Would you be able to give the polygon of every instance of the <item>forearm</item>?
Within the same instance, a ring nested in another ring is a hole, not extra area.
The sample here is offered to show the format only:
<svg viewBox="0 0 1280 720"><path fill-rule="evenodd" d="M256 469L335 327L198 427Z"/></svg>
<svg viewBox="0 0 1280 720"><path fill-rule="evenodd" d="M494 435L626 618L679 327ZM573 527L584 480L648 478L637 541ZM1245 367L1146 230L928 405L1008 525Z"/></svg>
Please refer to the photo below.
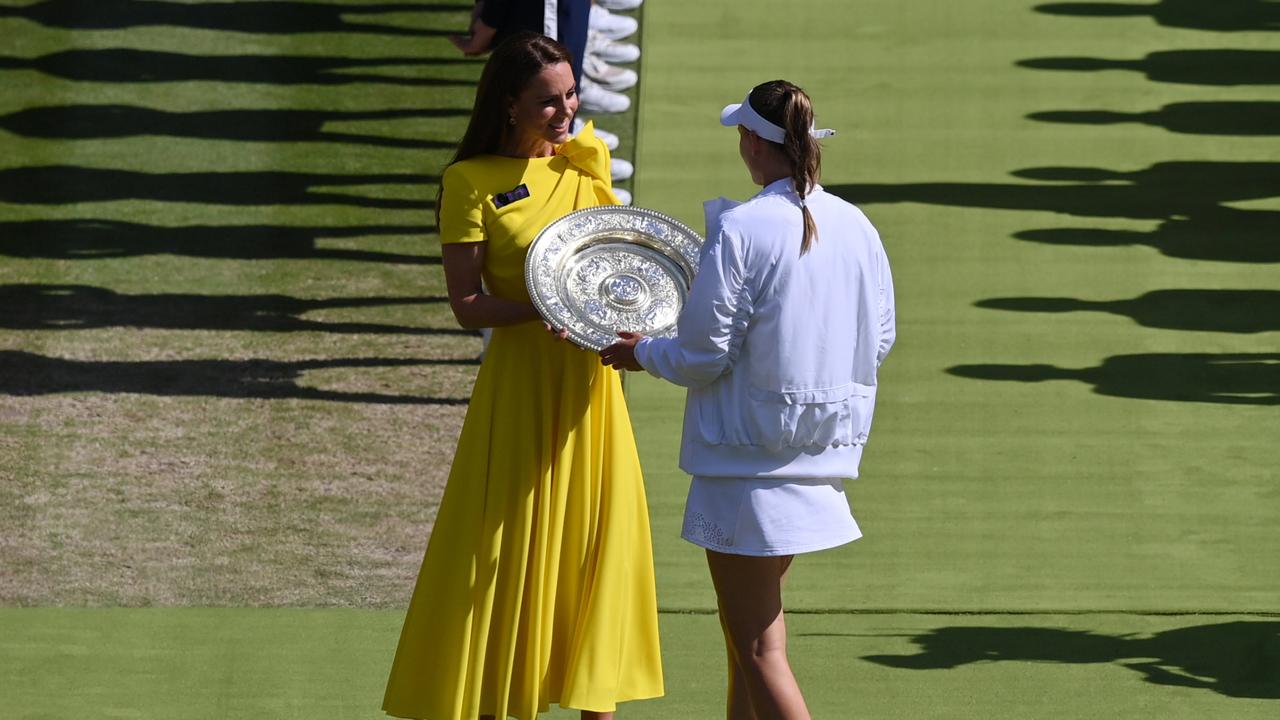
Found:
<svg viewBox="0 0 1280 720"><path fill-rule="evenodd" d="M452 301L450 305L456 320L462 328L472 329L508 326L542 319L531 302L511 300L478 292Z"/></svg>

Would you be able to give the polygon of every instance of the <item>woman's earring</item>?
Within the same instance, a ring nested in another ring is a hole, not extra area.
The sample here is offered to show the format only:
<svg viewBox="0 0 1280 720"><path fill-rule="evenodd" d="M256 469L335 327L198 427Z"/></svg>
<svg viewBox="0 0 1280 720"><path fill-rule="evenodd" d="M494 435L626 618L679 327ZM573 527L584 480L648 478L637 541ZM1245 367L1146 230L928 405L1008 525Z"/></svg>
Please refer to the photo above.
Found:
<svg viewBox="0 0 1280 720"><path fill-rule="evenodd" d="M513 126L516 125L516 119L514 115L514 114L510 115L509 116L509 124Z"/></svg>

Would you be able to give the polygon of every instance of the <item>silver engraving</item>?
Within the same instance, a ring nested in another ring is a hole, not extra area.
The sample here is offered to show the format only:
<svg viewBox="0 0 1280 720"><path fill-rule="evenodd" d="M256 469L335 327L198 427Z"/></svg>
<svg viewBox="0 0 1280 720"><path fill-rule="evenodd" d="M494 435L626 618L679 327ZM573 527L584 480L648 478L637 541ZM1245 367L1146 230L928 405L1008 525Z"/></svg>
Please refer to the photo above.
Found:
<svg viewBox="0 0 1280 720"><path fill-rule="evenodd" d="M647 299L649 293L647 288L638 277L629 273L621 272L609 277L601 286L602 293L608 301L616 305L627 307L634 306Z"/></svg>
<svg viewBox="0 0 1280 720"><path fill-rule="evenodd" d="M671 336L697 269L702 237L679 221L652 210L622 206L601 206L572 212L545 227L530 246L525 266L526 282L532 301L544 318L554 327L567 329L572 342L596 351L614 342L618 331L632 331L655 337Z"/></svg>

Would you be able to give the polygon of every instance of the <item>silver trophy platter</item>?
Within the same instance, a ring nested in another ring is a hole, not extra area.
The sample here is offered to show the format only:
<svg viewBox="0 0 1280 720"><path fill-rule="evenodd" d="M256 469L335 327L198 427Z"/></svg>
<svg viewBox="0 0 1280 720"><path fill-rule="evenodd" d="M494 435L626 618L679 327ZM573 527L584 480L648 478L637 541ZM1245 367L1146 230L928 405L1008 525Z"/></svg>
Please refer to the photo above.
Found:
<svg viewBox="0 0 1280 720"><path fill-rule="evenodd" d="M525 274L530 297L541 315L554 327L567 329L571 340L584 348L599 350L617 341L617 331L632 331L655 337L671 336L697 270L702 238L693 230L673 218L649 209L610 205L587 208L566 215L544 228L532 242L526 259Z"/></svg>

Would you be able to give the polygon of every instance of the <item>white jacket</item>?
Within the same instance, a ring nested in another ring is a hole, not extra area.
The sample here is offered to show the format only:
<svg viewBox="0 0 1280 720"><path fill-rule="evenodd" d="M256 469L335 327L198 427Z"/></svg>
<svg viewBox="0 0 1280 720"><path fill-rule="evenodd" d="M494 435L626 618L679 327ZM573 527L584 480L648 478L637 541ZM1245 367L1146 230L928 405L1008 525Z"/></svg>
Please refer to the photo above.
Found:
<svg viewBox="0 0 1280 720"><path fill-rule="evenodd" d="M688 388L680 461L681 468L692 475L735 477L854 478L870 430L879 368L896 336L893 286L886 255L876 230L858 208L816 187L805 199L819 231L807 254L799 255L804 220L790 178L771 183L750 201L736 205L722 198L707 203L707 241L675 338L645 338L636 347L636 359L649 373Z"/></svg>

